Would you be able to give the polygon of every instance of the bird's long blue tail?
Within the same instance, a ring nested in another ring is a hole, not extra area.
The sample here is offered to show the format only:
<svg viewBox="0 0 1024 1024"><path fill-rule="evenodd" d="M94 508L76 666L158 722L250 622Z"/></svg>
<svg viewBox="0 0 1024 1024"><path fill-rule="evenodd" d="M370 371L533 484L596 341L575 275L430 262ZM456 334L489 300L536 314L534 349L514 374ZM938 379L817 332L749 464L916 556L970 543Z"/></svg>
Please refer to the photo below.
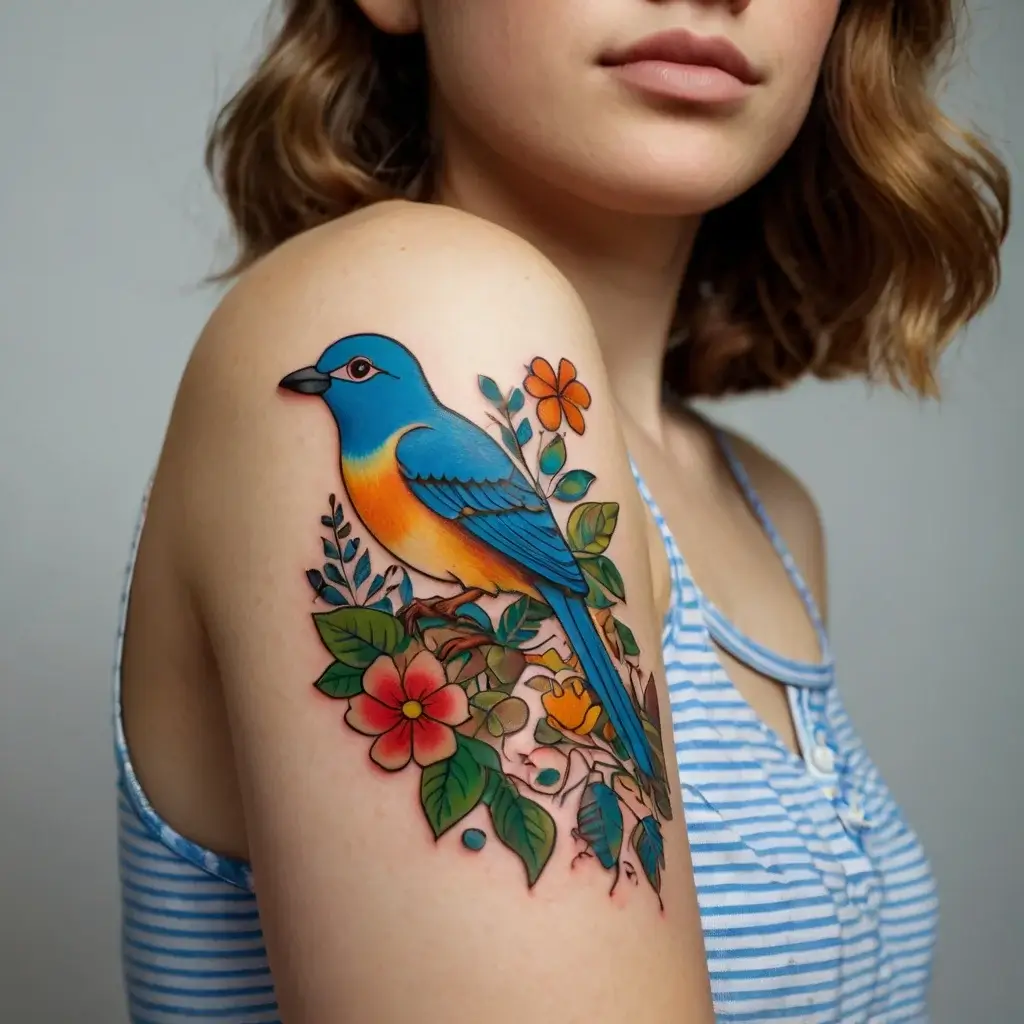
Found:
<svg viewBox="0 0 1024 1024"><path fill-rule="evenodd" d="M579 660L588 684L607 713L614 729L626 747L637 767L648 776L653 776L654 772L650 745L639 717L582 597L569 594L555 587L540 585L538 589L559 620L573 649Z"/></svg>

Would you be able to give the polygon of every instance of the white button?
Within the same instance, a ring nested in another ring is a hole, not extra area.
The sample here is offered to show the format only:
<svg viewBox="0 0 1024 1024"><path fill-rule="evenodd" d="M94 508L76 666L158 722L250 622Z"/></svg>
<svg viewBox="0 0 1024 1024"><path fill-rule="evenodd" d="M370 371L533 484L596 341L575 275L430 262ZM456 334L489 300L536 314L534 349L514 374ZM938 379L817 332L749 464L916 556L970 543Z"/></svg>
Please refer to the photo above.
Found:
<svg viewBox="0 0 1024 1024"><path fill-rule="evenodd" d="M835 759L830 747L823 745L818 745L812 749L810 757L812 766L819 772L826 775L832 774L835 769Z"/></svg>
<svg viewBox="0 0 1024 1024"><path fill-rule="evenodd" d="M842 816L847 824L852 827L858 829L862 829L870 827L862 804L858 795L853 793L848 802L847 806Z"/></svg>

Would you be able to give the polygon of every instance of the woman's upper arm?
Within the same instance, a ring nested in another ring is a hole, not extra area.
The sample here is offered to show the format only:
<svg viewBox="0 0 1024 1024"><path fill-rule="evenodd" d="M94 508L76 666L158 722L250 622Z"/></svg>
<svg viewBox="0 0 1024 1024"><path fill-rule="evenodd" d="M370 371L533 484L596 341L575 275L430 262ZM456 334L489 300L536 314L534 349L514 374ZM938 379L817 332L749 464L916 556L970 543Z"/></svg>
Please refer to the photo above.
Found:
<svg viewBox="0 0 1024 1024"><path fill-rule="evenodd" d="M183 489L183 557L224 684L263 927L285 1021L330 1021L670 1021L711 1019L706 969L672 747L660 741L669 721L640 505L587 319L569 286L536 254L503 232L449 211L404 208L368 214L296 241L252 271L216 313L187 370L165 455Z"/></svg>

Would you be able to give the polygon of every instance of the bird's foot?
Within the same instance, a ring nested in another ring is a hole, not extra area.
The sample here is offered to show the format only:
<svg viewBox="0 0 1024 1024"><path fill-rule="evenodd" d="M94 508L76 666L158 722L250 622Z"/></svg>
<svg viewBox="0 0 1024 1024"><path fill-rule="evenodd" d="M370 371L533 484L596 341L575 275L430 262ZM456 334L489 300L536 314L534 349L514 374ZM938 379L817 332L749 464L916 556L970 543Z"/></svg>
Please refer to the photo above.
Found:
<svg viewBox="0 0 1024 1024"><path fill-rule="evenodd" d="M425 618L440 618L450 621L456 620L460 607L475 600L483 595L484 591L474 588L445 599L438 596L427 598L414 598L400 613L401 620L407 632L413 632L419 621Z"/></svg>
<svg viewBox="0 0 1024 1024"><path fill-rule="evenodd" d="M407 633L412 634L422 619L440 617L436 609L436 605L439 599L435 598L427 599L415 598L402 609L399 616Z"/></svg>
<svg viewBox="0 0 1024 1024"><path fill-rule="evenodd" d="M447 599L440 600L434 605L436 613L452 619L456 618L460 608L464 605L475 601L484 595L484 590L473 588Z"/></svg>
<svg viewBox="0 0 1024 1024"><path fill-rule="evenodd" d="M441 661L446 662L455 655L473 650L493 642L492 638L479 634L460 637L454 637L448 640L439 647L436 654Z"/></svg>

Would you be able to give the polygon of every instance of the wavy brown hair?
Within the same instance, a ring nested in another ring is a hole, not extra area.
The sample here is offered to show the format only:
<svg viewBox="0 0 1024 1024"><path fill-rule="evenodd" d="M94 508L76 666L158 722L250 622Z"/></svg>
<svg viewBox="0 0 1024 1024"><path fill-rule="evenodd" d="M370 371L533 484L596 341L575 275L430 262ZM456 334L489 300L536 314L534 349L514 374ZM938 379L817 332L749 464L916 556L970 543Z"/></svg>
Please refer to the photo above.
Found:
<svg viewBox="0 0 1024 1024"><path fill-rule="evenodd" d="M856 374L929 395L937 394L937 359L954 334L993 298L1000 279L1000 249L1009 225L1010 183L1006 167L980 137L957 127L941 112L932 91L940 62L953 51L961 0L845 0L808 117L790 150L764 179L739 198L705 216L679 298L677 338L664 364L666 383L679 396L711 396L785 386L808 373L827 379ZM386 197L428 200L432 185L426 53L420 36L389 36L374 28L353 0L279 0L274 9L284 17L254 72L218 115L207 143L207 164L228 206L239 240L239 256L225 276L237 273L291 236Z"/></svg>

